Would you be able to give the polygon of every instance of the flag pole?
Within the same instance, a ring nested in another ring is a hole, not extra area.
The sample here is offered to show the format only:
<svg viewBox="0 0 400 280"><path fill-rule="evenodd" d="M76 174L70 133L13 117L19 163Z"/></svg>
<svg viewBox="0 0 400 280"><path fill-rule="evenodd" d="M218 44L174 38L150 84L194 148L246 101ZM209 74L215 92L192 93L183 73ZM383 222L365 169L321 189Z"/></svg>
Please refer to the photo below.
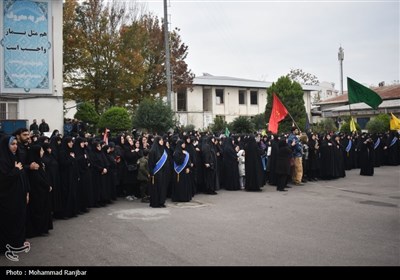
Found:
<svg viewBox="0 0 400 280"><path fill-rule="evenodd" d="M289 111L287 111L292 120L299 131L300 133L301 131L301 130L294 119L293 118Z"/></svg>

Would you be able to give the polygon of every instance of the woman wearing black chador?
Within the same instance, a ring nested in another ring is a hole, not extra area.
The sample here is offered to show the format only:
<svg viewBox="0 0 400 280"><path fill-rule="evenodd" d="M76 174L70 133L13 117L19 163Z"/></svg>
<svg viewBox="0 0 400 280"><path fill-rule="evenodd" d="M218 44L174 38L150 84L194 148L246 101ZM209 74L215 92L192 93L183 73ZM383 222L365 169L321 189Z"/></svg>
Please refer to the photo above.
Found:
<svg viewBox="0 0 400 280"><path fill-rule="evenodd" d="M255 137L252 135L248 138L245 150L246 160L245 164L246 184L246 188L245 186L246 191L261 191L261 187L263 186L263 168L261 158L261 152L257 144Z"/></svg>
<svg viewBox="0 0 400 280"><path fill-rule="evenodd" d="M4 253L7 249L6 248L7 244L15 248L23 247L25 238L26 211L26 207L28 199L28 186L27 179L24 172L23 167L17 155L17 140L12 136L4 136L0 142L0 225L0 253Z"/></svg>
<svg viewBox="0 0 400 280"><path fill-rule="evenodd" d="M191 164L190 157L189 153L185 150L186 146L186 142L182 140L178 140L175 149L173 156L174 164L174 173L173 182L172 193L171 197L173 202L188 202L192 199L193 191L191 175L190 176L191 168L190 169Z"/></svg>
<svg viewBox="0 0 400 280"><path fill-rule="evenodd" d="M150 207L158 208L159 207L165 207L168 180L167 179L168 176L166 166L167 168L167 162L168 156L165 150L164 145L164 140L160 136L154 137L154 142L150 151L149 156L148 164L151 178L149 187L150 203Z"/></svg>
<svg viewBox="0 0 400 280"><path fill-rule="evenodd" d="M372 139L372 138L363 135L360 142L358 147L359 151L360 167L360 175L371 176L373 176L374 172L374 155L375 157L374 148L374 143Z"/></svg>
<svg viewBox="0 0 400 280"><path fill-rule="evenodd" d="M40 145L35 145L30 148L28 155L28 163L36 162L40 167L36 170L29 170L28 175L30 183L30 202L28 206L29 220L27 227L27 237L34 237L49 233L48 231L53 228L51 209L51 195L52 187L47 175L45 169L42 159L44 151Z"/></svg>

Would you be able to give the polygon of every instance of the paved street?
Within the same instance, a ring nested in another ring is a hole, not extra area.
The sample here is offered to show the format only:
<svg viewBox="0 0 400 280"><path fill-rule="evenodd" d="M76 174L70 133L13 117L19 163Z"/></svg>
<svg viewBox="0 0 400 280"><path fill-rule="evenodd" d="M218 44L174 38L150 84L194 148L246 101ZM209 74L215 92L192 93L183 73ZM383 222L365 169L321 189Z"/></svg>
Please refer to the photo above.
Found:
<svg viewBox="0 0 400 280"><path fill-rule="evenodd" d="M400 266L400 167L383 167L376 168L374 177L359 176L359 170L348 171L346 178L332 181L310 182L303 186L293 187L287 192L277 192L272 186L265 186L262 193L253 193L242 191L233 192L222 190L215 196L197 195L191 203L183 204L167 202L167 208L153 209L138 201L131 202L121 199L108 207L91 210L88 214L68 220L55 221L53 230L49 236L31 239L31 250L27 253L19 253L19 262L11 262L3 256L0 257L0 266L181 266L361 266Z"/></svg>

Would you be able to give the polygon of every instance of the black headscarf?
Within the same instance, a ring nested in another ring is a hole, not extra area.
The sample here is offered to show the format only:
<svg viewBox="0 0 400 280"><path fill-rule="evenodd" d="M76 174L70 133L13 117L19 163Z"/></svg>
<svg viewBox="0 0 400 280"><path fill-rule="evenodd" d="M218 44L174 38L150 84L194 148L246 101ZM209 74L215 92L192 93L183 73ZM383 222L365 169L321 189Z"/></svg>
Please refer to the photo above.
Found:
<svg viewBox="0 0 400 280"><path fill-rule="evenodd" d="M9 174L11 171L15 166L15 162L19 161L18 160L17 154L14 154L10 151L9 147L11 143L14 139L17 139L13 136L3 136L0 142L0 172L4 174Z"/></svg>
<svg viewBox="0 0 400 280"><path fill-rule="evenodd" d="M182 144L185 143L187 143L182 140L178 140L176 144L175 150L173 156L174 161L177 165L181 165L184 161L186 156L183 151Z"/></svg>
<svg viewBox="0 0 400 280"><path fill-rule="evenodd" d="M40 152L42 148L42 146L37 144L32 146L31 146L28 153L28 162L30 163L35 162L40 165L43 166L43 162L41 156L40 157Z"/></svg>

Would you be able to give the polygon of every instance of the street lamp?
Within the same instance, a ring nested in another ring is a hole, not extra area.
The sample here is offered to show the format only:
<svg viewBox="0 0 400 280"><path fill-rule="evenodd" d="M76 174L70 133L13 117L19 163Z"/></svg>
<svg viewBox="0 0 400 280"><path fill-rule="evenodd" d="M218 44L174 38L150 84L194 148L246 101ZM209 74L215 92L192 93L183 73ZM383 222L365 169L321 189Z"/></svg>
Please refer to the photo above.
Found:
<svg viewBox="0 0 400 280"><path fill-rule="evenodd" d="M344 54L343 50L345 50L340 46L338 55L338 59L340 63L340 95L343 95L343 66Z"/></svg>

